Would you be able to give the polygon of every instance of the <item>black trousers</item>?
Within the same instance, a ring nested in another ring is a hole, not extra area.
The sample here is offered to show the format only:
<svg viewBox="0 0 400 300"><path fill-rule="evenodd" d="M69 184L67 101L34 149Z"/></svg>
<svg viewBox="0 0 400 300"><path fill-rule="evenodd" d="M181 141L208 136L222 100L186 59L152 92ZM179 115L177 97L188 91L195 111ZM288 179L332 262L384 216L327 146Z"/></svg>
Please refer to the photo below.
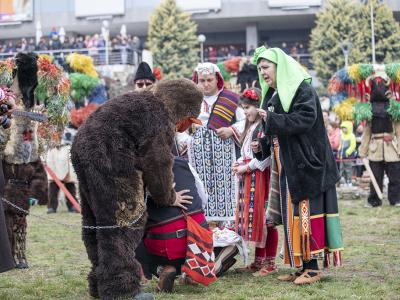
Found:
<svg viewBox="0 0 400 300"><path fill-rule="evenodd" d="M389 179L388 192L388 200L391 205L395 205L396 203L400 203L400 162L378 162L370 161L370 167L382 192L383 186L383 182L385 171ZM370 188L370 194L368 198L368 202L373 206L378 206L382 205L382 201L378 197L376 192L371 181Z"/></svg>
<svg viewBox="0 0 400 300"><path fill-rule="evenodd" d="M140 263L142 267L144 275L147 279L151 279L152 275L158 276L157 273L157 266L164 266L168 265L173 266L176 268L178 274L182 273L181 272L181 267L184 263L186 258L182 258L170 260L166 257L158 256L148 252L143 242L143 240L136 249L136 258Z"/></svg>
<svg viewBox="0 0 400 300"><path fill-rule="evenodd" d="M58 186L54 181L50 181L49 186L49 197L48 208L52 208L56 211L58 207L58 196L59 190L60 190ZM73 183L64 183L66 189L70 192L72 196L76 199L76 188L75 183L71 182ZM66 203L68 209L72 209L73 207L72 203L71 203L67 198Z"/></svg>

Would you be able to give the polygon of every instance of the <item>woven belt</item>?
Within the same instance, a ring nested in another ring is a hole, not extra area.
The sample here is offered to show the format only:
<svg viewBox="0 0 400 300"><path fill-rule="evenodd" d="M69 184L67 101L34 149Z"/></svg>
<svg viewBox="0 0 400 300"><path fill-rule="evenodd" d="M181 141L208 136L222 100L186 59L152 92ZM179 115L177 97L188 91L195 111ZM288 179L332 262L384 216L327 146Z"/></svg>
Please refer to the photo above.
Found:
<svg viewBox="0 0 400 300"><path fill-rule="evenodd" d="M393 137L393 133L376 133L378 134L373 134L371 135L371 139L383 139L383 138L388 136Z"/></svg>
<svg viewBox="0 0 400 300"><path fill-rule="evenodd" d="M153 233L149 232L146 234L146 238L158 240L166 240L176 238L182 238L187 236L187 229L180 229L174 232L162 233ZM205 221L203 221L200 225L204 228L208 228L208 223Z"/></svg>

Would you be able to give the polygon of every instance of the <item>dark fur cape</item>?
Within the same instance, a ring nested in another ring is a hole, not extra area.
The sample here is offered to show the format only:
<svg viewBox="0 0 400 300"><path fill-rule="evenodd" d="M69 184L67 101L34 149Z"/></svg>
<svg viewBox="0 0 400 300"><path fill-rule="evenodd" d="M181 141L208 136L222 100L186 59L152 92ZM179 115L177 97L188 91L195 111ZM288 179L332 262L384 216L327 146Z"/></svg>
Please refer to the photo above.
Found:
<svg viewBox="0 0 400 300"><path fill-rule="evenodd" d="M268 106L263 109L269 110L267 107L273 107L273 111L268 111L267 122L263 124L265 133L267 138L262 141L263 149L262 157L258 156L257 158L265 158L270 155L271 139L273 136L277 136L281 150L281 154L290 192L294 203L297 203L302 200L316 197L330 188L335 186L335 183L339 180L339 176L336 164L327 136L323 121L322 111L318 97L314 89L308 83L304 82L299 86L288 112L289 113L285 113L280 103L278 93L268 101L263 101ZM270 92L267 96L271 96Z"/></svg>
<svg viewBox="0 0 400 300"><path fill-rule="evenodd" d="M37 71L38 73L37 60L38 56L34 53L18 53L15 58L17 69L16 76L17 74L19 88L21 92L23 100L24 106L27 108L32 108L35 103L34 96L34 92L38 84Z"/></svg>

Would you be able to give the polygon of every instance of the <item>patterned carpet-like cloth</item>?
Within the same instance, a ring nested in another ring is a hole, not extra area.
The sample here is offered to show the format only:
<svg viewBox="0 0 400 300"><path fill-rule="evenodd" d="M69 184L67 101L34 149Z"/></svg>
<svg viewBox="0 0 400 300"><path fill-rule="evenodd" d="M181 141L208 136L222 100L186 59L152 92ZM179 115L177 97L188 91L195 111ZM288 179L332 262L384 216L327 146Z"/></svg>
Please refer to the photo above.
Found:
<svg viewBox="0 0 400 300"><path fill-rule="evenodd" d="M218 137L214 131L204 127L198 127L189 144L188 151L189 162L195 169L199 175L207 191L209 198L205 210L205 214L208 221L231 221L235 220L236 203L235 202L235 179L232 170L232 164L236 161L235 144L232 138L224 140Z"/></svg>

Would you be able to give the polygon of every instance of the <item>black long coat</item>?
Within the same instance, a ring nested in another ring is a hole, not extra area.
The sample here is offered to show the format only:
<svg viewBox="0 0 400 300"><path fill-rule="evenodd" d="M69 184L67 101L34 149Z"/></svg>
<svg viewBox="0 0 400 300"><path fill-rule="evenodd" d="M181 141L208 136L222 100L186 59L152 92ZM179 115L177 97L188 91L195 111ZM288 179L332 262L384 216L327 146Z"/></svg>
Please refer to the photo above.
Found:
<svg viewBox="0 0 400 300"><path fill-rule="evenodd" d="M12 258L10 246L5 221L4 210L2 200L0 200L0 273L11 269L15 267L13 258ZM0 159L0 195L2 198L4 191L4 180L2 163Z"/></svg>
<svg viewBox="0 0 400 300"><path fill-rule="evenodd" d="M297 203L302 200L313 198L333 187L339 179L339 175L334 157L329 142L323 120L322 112L318 96L310 84L303 82L299 87L290 106L288 113L285 113L281 104L278 93L272 96L272 88L268 94L263 109L267 110L267 121L262 123L266 137L261 140L263 152L255 156L259 159L263 159L270 155L270 149L272 137L276 136L279 142L283 167L286 174L289 190L291 194L293 203Z"/></svg>

